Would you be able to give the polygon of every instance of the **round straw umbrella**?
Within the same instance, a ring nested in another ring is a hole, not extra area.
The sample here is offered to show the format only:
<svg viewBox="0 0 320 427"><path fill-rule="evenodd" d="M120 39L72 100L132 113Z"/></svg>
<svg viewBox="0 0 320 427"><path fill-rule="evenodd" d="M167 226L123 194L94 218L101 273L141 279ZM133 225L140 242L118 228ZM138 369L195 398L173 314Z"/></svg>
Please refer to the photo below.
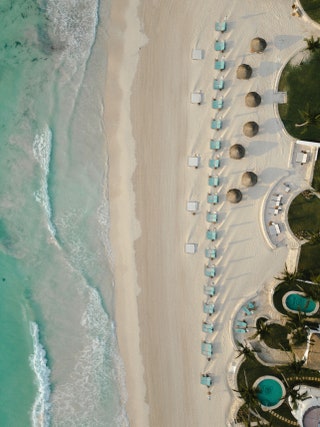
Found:
<svg viewBox="0 0 320 427"><path fill-rule="evenodd" d="M251 52L256 53L262 53L265 49L267 45L266 41L263 38L257 37L253 39L252 39L250 44Z"/></svg>
<svg viewBox="0 0 320 427"><path fill-rule="evenodd" d="M250 187L255 185L256 184L258 179L257 175L254 172L248 171L244 173L243 174L241 180L242 185L247 186L245 187Z"/></svg>
<svg viewBox="0 0 320 427"><path fill-rule="evenodd" d="M245 102L246 106L251 107L251 108L259 106L261 102L261 96L256 92L250 92L246 95L245 100Z"/></svg>
<svg viewBox="0 0 320 427"><path fill-rule="evenodd" d="M243 127L243 132L247 137L251 137L255 136L258 132L259 130L259 126L256 122L252 121L245 123Z"/></svg>
<svg viewBox="0 0 320 427"><path fill-rule="evenodd" d="M235 188L233 189L228 190L227 195L227 200L232 203L239 203L242 199L242 194L240 190Z"/></svg>
<svg viewBox="0 0 320 427"><path fill-rule="evenodd" d="M235 144L230 147L229 152L230 158L235 159L240 159L244 157L245 153L245 148L240 144Z"/></svg>
<svg viewBox="0 0 320 427"><path fill-rule="evenodd" d="M252 69L249 65L245 64L242 64L238 66L236 74L237 79L248 79L251 77L252 73Z"/></svg>

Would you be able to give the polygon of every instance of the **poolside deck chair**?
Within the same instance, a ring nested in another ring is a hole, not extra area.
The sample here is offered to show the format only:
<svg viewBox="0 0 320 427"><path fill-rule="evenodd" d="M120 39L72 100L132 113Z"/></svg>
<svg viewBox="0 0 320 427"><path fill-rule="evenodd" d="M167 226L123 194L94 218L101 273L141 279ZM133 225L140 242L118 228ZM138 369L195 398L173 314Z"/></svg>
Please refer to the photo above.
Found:
<svg viewBox="0 0 320 427"><path fill-rule="evenodd" d="M220 22L216 22L215 25L215 29L216 31L225 32L227 29L227 23L226 21L222 21Z"/></svg>
<svg viewBox="0 0 320 427"><path fill-rule="evenodd" d="M208 387L211 387L213 383L212 377L208 375L203 375L205 374L201 375L201 385L204 385Z"/></svg>
<svg viewBox="0 0 320 427"><path fill-rule="evenodd" d="M219 140L215 140L211 139L210 142L210 149L215 150L219 150L221 147L221 141Z"/></svg>
<svg viewBox="0 0 320 427"><path fill-rule="evenodd" d="M218 41L218 39L215 43L215 51L219 51L223 52L225 50L226 46L226 42L224 41Z"/></svg>
<svg viewBox="0 0 320 427"><path fill-rule="evenodd" d="M222 98L218 98L220 99L212 99L212 108L214 109L221 110L223 107L224 102Z"/></svg>
<svg viewBox="0 0 320 427"><path fill-rule="evenodd" d="M203 289L205 294L212 297L213 296L215 295L215 289L213 285L205 285Z"/></svg>
<svg viewBox="0 0 320 427"><path fill-rule="evenodd" d="M222 127L222 120L220 119L212 119L211 124L211 129L220 130Z"/></svg>
<svg viewBox="0 0 320 427"><path fill-rule="evenodd" d="M218 203L219 201L219 196L217 194L213 194L209 193L207 196L207 203L214 204L214 205Z"/></svg>
<svg viewBox="0 0 320 427"><path fill-rule="evenodd" d="M201 353L206 356L209 357L211 357L213 353L213 345L212 343L208 343L205 341L203 341L201 345Z"/></svg>
<svg viewBox="0 0 320 427"><path fill-rule="evenodd" d="M213 88L216 90L220 90L224 89L224 79L222 78L220 79L214 79Z"/></svg>
<svg viewBox="0 0 320 427"><path fill-rule="evenodd" d="M245 328L247 327L247 322L243 321L237 321L236 324L238 327Z"/></svg>
<svg viewBox="0 0 320 427"><path fill-rule="evenodd" d="M208 179L208 185L213 187L217 187L219 184L219 176L209 176ZM211 163L210 162L209 160L209 165L209 167ZM210 160L214 160L215 159L210 159ZM213 166L210 167L214 167L214 163Z"/></svg>
<svg viewBox="0 0 320 427"><path fill-rule="evenodd" d="M205 276L208 277L213 278L215 276L216 272L216 270L214 266L206 266L205 269Z"/></svg>
<svg viewBox="0 0 320 427"><path fill-rule="evenodd" d="M206 238L209 240L214 241L217 239L217 231L215 230L207 230L206 234Z"/></svg>
<svg viewBox="0 0 320 427"><path fill-rule="evenodd" d="M238 328L234 329L236 333L246 333L246 330L244 329L243 329Z"/></svg>
<svg viewBox="0 0 320 427"><path fill-rule="evenodd" d="M217 223L218 221L218 216L217 212L207 212L206 218L207 222L213 223Z"/></svg>
<svg viewBox="0 0 320 427"><path fill-rule="evenodd" d="M250 301L247 305L248 309L253 310L256 308L255 303L252 301Z"/></svg>
<svg viewBox="0 0 320 427"><path fill-rule="evenodd" d="M217 251L216 248L206 248L205 251L205 256L210 259L215 259L217 255Z"/></svg>
<svg viewBox="0 0 320 427"><path fill-rule="evenodd" d="M213 324L208 323L204 322L202 324L202 332L207 333L211 333L209 334L213 333L214 329L214 328Z"/></svg>
<svg viewBox="0 0 320 427"><path fill-rule="evenodd" d="M252 313L246 306L242 306L242 308L241 306L242 312L243 310L246 315L251 315Z"/></svg>
<svg viewBox="0 0 320 427"><path fill-rule="evenodd" d="M215 310L214 309L214 304L212 303L205 303L207 302L203 303L203 312L206 314L212 315L213 314Z"/></svg>
<svg viewBox="0 0 320 427"><path fill-rule="evenodd" d="M222 60L216 59L215 60L215 64L214 66L215 70L220 70L220 71L225 69L226 63L225 65L225 60L221 59Z"/></svg>
<svg viewBox="0 0 320 427"><path fill-rule="evenodd" d="M209 159L209 167L211 168L218 169L220 166L220 159Z"/></svg>

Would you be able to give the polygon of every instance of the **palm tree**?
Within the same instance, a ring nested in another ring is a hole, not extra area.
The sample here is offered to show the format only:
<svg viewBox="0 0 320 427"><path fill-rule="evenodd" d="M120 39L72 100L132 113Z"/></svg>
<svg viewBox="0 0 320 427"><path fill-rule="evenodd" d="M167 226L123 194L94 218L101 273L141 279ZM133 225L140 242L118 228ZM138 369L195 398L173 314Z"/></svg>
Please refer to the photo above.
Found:
<svg viewBox="0 0 320 427"><path fill-rule="evenodd" d="M301 278L301 273L296 270L295 271L291 273L288 271L287 264L285 264L285 268L283 272L279 273L282 274L278 277L275 277L275 279L280 281L281 283L285 284L292 285L296 284L297 280Z"/></svg>
<svg viewBox="0 0 320 427"><path fill-rule="evenodd" d="M288 356L290 360L290 362L288 365L288 367L289 369L299 375L306 361L305 359L297 359L296 354L291 350L291 357ZM288 352L285 353L288 355Z"/></svg>
<svg viewBox="0 0 320 427"><path fill-rule="evenodd" d="M307 326L307 318L306 314L300 311L297 313L287 312L286 316L288 320L287 319L286 325L291 331L290 338L291 344L295 346L300 346L308 342L309 330Z"/></svg>
<svg viewBox="0 0 320 427"><path fill-rule="evenodd" d="M299 110L299 112L302 117L304 121L304 122L295 124L295 127L307 127L311 125L315 125L315 126L320 124L320 113L316 113L315 111L312 111L308 103L306 110Z"/></svg>
<svg viewBox="0 0 320 427"><path fill-rule="evenodd" d="M253 336L250 337L250 339L254 339L258 337L263 341L269 336L270 332L270 324L266 323L269 321L265 320L259 319L258 320L256 324L256 331Z"/></svg>
<svg viewBox="0 0 320 427"><path fill-rule="evenodd" d="M308 391L303 392L300 392L300 386L294 386L290 385L284 375L282 375L282 377L286 386L286 394L284 398L285 403L286 402L290 409L297 410L299 401L304 401L311 398L311 397L308 393Z"/></svg>
<svg viewBox="0 0 320 427"><path fill-rule="evenodd" d="M320 301L320 284L318 283L314 283L312 284L308 283L307 286L303 284L298 285L298 287L306 296L308 298L314 301Z"/></svg>
<svg viewBox="0 0 320 427"><path fill-rule="evenodd" d="M240 396L245 402L244 408L245 408L248 414L248 422L250 426L250 415L251 413L257 417L257 418L261 418L260 417L257 411L261 408L261 406L257 396L259 392L259 388L254 388L248 384L247 376L245 371L244 370L244 375L245 385L241 386L238 390L234 389L232 390L240 394Z"/></svg>
<svg viewBox="0 0 320 427"><path fill-rule="evenodd" d="M315 39L312 35L308 40L308 38L304 38L304 40L307 44L306 48L303 50L307 50L311 52L314 52L320 48L320 40L319 38Z"/></svg>
<svg viewBox="0 0 320 427"><path fill-rule="evenodd" d="M320 232L318 229L318 231L310 233L310 238L309 236L308 243L311 245L315 245L320 243Z"/></svg>
<svg viewBox="0 0 320 427"><path fill-rule="evenodd" d="M297 312L292 312L288 311L285 316L286 316L287 320L286 322L286 326L292 330L298 328L305 327L307 322L307 317L306 313L305 313L300 310Z"/></svg>
<svg viewBox="0 0 320 427"><path fill-rule="evenodd" d="M245 342L245 344L241 343L242 342L237 341L237 349L238 355L235 357L238 358L242 356L243 356L246 358L253 360L255 360L255 353L259 352L259 350L256 350L254 349Z"/></svg>

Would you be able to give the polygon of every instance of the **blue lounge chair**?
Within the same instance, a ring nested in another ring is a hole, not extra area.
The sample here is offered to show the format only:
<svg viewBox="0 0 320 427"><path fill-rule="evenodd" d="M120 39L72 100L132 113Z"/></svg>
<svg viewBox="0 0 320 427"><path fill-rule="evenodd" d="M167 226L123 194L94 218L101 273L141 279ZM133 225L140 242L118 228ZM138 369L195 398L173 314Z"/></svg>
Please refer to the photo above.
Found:
<svg viewBox="0 0 320 427"><path fill-rule="evenodd" d="M238 327L245 328L247 327L247 322L243 321L237 321L236 324Z"/></svg>
<svg viewBox="0 0 320 427"><path fill-rule="evenodd" d="M217 239L217 231L215 230L207 230L206 234L206 238L209 240L214 241Z"/></svg>
<svg viewBox="0 0 320 427"><path fill-rule="evenodd" d="M225 50L226 46L226 45L225 41L216 41L215 44L215 51L219 51L223 52Z"/></svg>
<svg viewBox="0 0 320 427"><path fill-rule="evenodd" d="M206 314L212 315L213 314L215 310L214 309L214 304L210 303L203 303L203 312Z"/></svg>
<svg viewBox="0 0 320 427"><path fill-rule="evenodd" d="M203 322L202 325L202 331L205 333L211 333L209 334L213 333L214 329L214 328L213 324L208 324L210 323Z"/></svg>
<svg viewBox="0 0 320 427"><path fill-rule="evenodd" d="M217 223L218 221L218 216L217 212L207 212L206 218L207 222L213 223Z"/></svg>
<svg viewBox="0 0 320 427"><path fill-rule="evenodd" d="M215 204L214 205L218 203L219 201L219 196L216 194L211 194L211 193L207 195L207 202L211 204Z"/></svg>
<svg viewBox="0 0 320 427"><path fill-rule="evenodd" d="M238 328L234 329L236 333L246 333L246 330L244 329L243 329Z"/></svg>
<svg viewBox="0 0 320 427"><path fill-rule="evenodd" d="M210 143L210 149L215 150L219 150L221 147L221 141L219 140L212 140L211 138Z"/></svg>
<svg viewBox="0 0 320 427"><path fill-rule="evenodd" d="M208 185L213 187L217 187L219 184L219 177L217 176L209 176L208 179ZM209 160L214 160L215 159L211 159ZM209 167L210 165L210 161L209 162ZM214 163L213 166L210 167L214 167Z"/></svg>
<svg viewBox="0 0 320 427"><path fill-rule="evenodd" d="M209 296L211 296L211 297L215 295L215 289L213 285L205 285L203 289L204 289L204 293Z"/></svg>
<svg viewBox="0 0 320 427"><path fill-rule="evenodd" d="M251 301L247 304L248 309L253 310L255 309L255 303Z"/></svg>
<svg viewBox="0 0 320 427"><path fill-rule="evenodd" d="M213 88L216 90L222 90L224 87L224 79L222 78L220 79L214 79Z"/></svg>
<svg viewBox="0 0 320 427"><path fill-rule="evenodd" d="M205 249L205 256L210 259L215 259L217 255L217 252L216 248L209 248Z"/></svg>
<svg viewBox="0 0 320 427"><path fill-rule="evenodd" d="M224 70L226 65L225 62L225 60L220 60L216 59L215 61L215 65L214 66L215 70Z"/></svg>
<svg viewBox="0 0 320 427"><path fill-rule="evenodd" d="M220 22L216 22L215 25L215 29L216 31L225 32L227 29L227 23L226 21L222 21Z"/></svg>
<svg viewBox="0 0 320 427"><path fill-rule="evenodd" d="M216 169L220 167L220 159L209 159L209 167L212 168Z"/></svg>
<svg viewBox="0 0 320 427"><path fill-rule="evenodd" d="M208 277L213 278L215 276L216 272L216 270L214 266L206 266L205 269L205 276Z"/></svg>
<svg viewBox="0 0 320 427"><path fill-rule="evenodd" d="M246 315L250 315L253 313L250 311L249 310L246 306L242 306L241 308L244 312Z"/></svg>
<svg viewBox="0 0 320 427"><path fill-rule="evenodd" d="M217 130L218 130L222 128L222 120L220 119L212 119L211 124L211 128Z"/></svg>
<svg viewBox="0 0 320 427"><path fill-rule="evenodd" d="M208 343L205 341L203 341L201 345L201 353L206 356L209 357L211 357L213 353L213 345L212 343Z"/></svg>
<svg viewBox="0 0 320 427"><path fill-rule="evenodd" d="M222 98L218 98L220 99L212 99L212 107L213 109L217 109L219 110L223 108L223 106L224 102Z"/></svg>
<svg viewBox="0 0 320 427"><path fill-rule="evenodd" d="M211 387L213 383L213 381L211 377L212 376L206 375L202 375L201 378L201 385L204 385L208 387Z"/></svg>

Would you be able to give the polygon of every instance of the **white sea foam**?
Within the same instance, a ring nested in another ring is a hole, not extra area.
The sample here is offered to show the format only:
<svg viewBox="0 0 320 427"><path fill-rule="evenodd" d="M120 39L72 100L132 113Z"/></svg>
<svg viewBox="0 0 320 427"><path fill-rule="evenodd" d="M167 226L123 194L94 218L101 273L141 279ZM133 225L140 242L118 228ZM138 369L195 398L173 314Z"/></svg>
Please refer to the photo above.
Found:
<svg viewBox="0 0 320 427"><path fill-rule="evenodd" d="M114 259L113 261L113 257L111 245L109 237L110 227L110 218L109 205L107 197L108 196L104 194L102 204L99 206L97 214L99 226L100 226L102 240L106 253L106 254L111 265L113 265Z"/></svg>
<svg viewBox="0 0 320 427"><path fill-rule="evenodd" d="M61 53L64 63L71 67L71 73L76 72L79 66L83 65L88 59L95 38L98 21L98 0L80 0L76 1L54 0L48 0L47 5L47 11L51 24L51 37L53 45L53 49Z"/></svg>
<svg viewBox="0 0 320 427"><path fill-rule="evenodd" d="M82 351L75 366L69 383L57 387L52 399L53 413L52 425L58 427L76 427L80 426L97 427L104 427L108 425L116 427L128 427L129 423L125 412L126 392L124 381L124 371L121 360L118 355L117 345L114 327L103 307L99 293L95 289L87 287L88 306L83 314L81 324L85 331L87 344ZM120 392L120 401L115 397L114 388L116 384ZM81 401L81 408L77 403Z"/></svg>
<svg viewBox="0 0 320 427"><path fill-rule="evenodd" d="M30 357L30 364L36 376L36 382L38 390L32 410L32 427L49 427L50 423L50 370L47 366L46 352L45 351L39 340L39 330L38 325L34 322L30 322L30 328L33 341L33 353Z"/></svg>
<svg viewBox="0 0 320 427"><path fill-rule="evenodd" d="M48 229L52 236L54 237L56 233L56 230L52 222L52 210L49 196L48 191L48 177L50 169L50 163L52 147L52 135L51 131L49 127L45 127L42 133L36 135L34 139L33 146L33 151L35 159L37 160L40 166L42 171L41 184L40 189L34 193L36 199L43 207L45 211L47 218L47 223Z"/></svg>

